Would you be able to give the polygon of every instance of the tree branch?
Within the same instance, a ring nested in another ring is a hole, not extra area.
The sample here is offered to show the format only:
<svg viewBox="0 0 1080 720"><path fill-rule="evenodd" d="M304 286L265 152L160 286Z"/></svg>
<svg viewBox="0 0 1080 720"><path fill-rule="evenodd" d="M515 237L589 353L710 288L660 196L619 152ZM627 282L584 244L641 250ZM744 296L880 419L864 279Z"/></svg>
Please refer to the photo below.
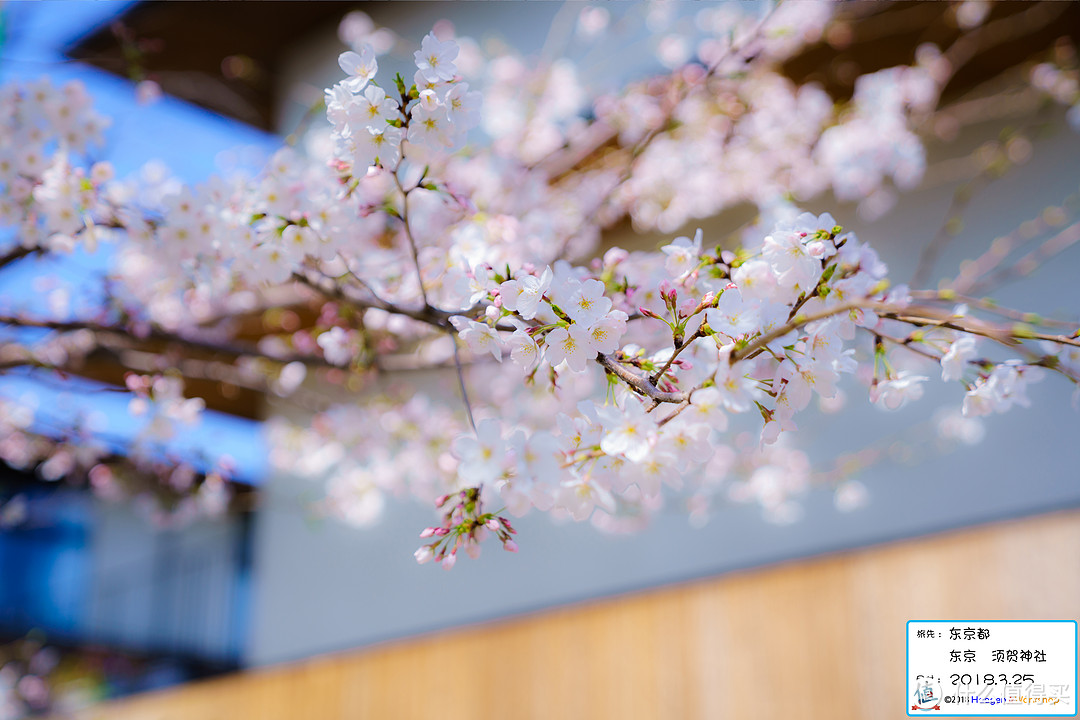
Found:
<svg viewBox="0 0 1080 720"><path fill-rule="evenodd" d="M33 254L39 254L43 252L43 248L37 246L29 247L25 247L20 245L13 248L0 257L0 269L12 264L23 258Z"/></svg>
<svg viewBox="0 0 1080 720"><path fill-rule="evenodd" d="M335 367L319 356L298 354L282 355L270 354L253 346L224 341L212 341L204 339L188 337L153 327L149 332L142 334L120 325L110 325L88 320L60 321L35 319L18 316L0 315L0 325L15 327L36 328L53 330L59 332L72 332L81 330L128 339L134 342L156 341L180 344L191 348L238 357L243 356L262 357L276 362L285 363L297 361L310 365Z"/></svg>
<svg viewBox="0 0 1080 720"><path fill-rule="evenodd" d="M292 278L298 282L328 298L339 301L360 309L380 309L390 313L405 316L440 329L450 328L449 319L453 314L440 310L429 305L419 309L406 308L384 300L373 294L371 299L358 298L347 293L336 285L328 286L324 283L299 272L294 272Z"/></svg>
<svg viewBox="0 0 1080 720"><path fill-rule="evenodd" d="M691 344L698 339L706 336L702 332L700 325L697 330L679 346L675 348L672 354L661 368L654 375L649 378L651 383L656 386L680 354Z"/></svg>
<svg viewBox="0 0 1080 720"><path fill-rule="evenodd" d="M729 356L731 364L747 357L772 342L805 325L818 320L824 319L856 309L873 309L883 306L881 302L869 300L849 301L811 314L799 314L783 325L771 331L760 336L742 348L734 350Z"/></svg>
<svg viewBox="0 0 1080 720"><path fill-rule="evenodd" d="M689 392L665 392L656 387L650 380L631 371L607 355L600 353L595 360L607 371L617 377L638 393L657 402L676 403L685 401L689 396Z"/></svg>

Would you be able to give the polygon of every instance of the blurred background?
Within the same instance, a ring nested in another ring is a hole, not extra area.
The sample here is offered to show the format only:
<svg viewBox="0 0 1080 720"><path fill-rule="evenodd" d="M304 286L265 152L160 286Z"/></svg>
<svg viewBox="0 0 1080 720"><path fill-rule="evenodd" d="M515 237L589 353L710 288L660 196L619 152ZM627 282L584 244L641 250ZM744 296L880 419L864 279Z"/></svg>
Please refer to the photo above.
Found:
<svg viewBox="0 0 1080 720"><path fill-rule="evenodd" d="M823 478L803 491L797 514L765 518L757 505L732 502L693 522L676 507L641 532L622 536L533 516L521 521L522 553L489 555L444 574L412 563L416 529L430 524L430 509L392 502L375 528L357 529L319 516L312 510L321 488L271 471L261 422L275 416L303 422L305 411L284 401L210 383L189 385L211 408L201 425L179 438L177 451L191 458L230 456L236 469L231 512L182 524L149 521L146 508L108 501L65 479L0 467L0 719L45 715L113 718L562 717L900 717L905 707L904 623L912 619L1074 619L1080 616L1080 423L1061 386L1050 380L1032 388L1033 407L971 425L955 418L960 398L931 384L921 402L885 415L851 391L850 407L801 428L797 440ZM159 163L184 182L257 169L285 138L304 146L320 142L322 89L339 79L340 23L349 11L362 9L389 48L381 67L407 69L418 40L440 20L479 42L511 46L527 58L572 57L594 91L665 70L644 32L651 6L604 5L612 30L602 38L581 39L582 4L47 2L0 5L2 79L82 79L113 124L101 155L127 176ZM963 221L928 279L928 287L1019 225L1078 197L1080 138L1054 103L975 93L1011 67L1025 72L1056 48L1075 45L1080 23L1075 6L1051 23L981 49L942 99L970 111L954 131L927 135L928 170L921 186L877 210L819 196L806 209L827 212L876 247L898 281L915 273L919 249L963 208ZM955 34L959 4L858 3L845 10L844 31L812 44L784 67L795 82L820 82L835 98L849 97L858 74L913 61L916 45ZM62 428L90 410L123 416L127 398L102 390L122 377L124 367L96 367L74 385L59 386L37 377L0 375L0 396L34 397L48 420ZM74 297L109 270L108 252L17 264L0 269L1 296L31 298L63 284ZM994 296L1004 304L1075 321L1080 305L1075 248ZM654 249L665 239L623 224L605 234L604 245ZM672 33L694 21L697 6L675 4L669 12ZM695 223L716 236L742 221L736 212ZM827 470L845 465L859 480L839 493ZM1024 3L1000 3L990 10L992 20L1022 12ZM1007 157L1006 172L986 173L987 153ZM154 103L139 102L148 79L165 93Z"/></svg>

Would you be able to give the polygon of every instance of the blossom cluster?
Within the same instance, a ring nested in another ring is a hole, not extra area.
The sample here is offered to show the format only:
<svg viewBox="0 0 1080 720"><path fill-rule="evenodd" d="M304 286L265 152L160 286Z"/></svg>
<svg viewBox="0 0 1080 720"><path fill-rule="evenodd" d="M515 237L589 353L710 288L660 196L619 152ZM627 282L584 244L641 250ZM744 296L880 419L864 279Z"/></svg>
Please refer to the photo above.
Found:
<svg viewBox="0 0 1080 720"><path fill-rule="evenodd" d="M379 69L373 46L364 43L359 52L347 51L340 56L339 65L348 77L326 91L327 115L332 124L337 156L354 175L361 177L375 164L391 170L395 170L402 156L402 141L436 150L452 149L461 145L469 129L479 122L479 93L469 92L468 84L459 80L455 63L459 47L452 41L439 39L431 32L423 40L415 55L416 70L412 86L407 91L401 77L397 77L398 97L388 96L385 90L372 82Z"/></svg>
<svg viewBox="0 0 1080 720"><path fill-rule="evenodd" d="M504 549L511 552L518 552L518 546L512 538L516 531L507 519L495 513L482 511L482 502L478 489L467 489L453 495L446 495L436 499L435 504L443 515L442 525L425 528L420 535L421 539L435 538L432 542L421 547L414 555L421 565L433 559L448 571L455 564L458 551L463 548L470 557L477 558L481 550L480 542L489 534L493 534L502 544Z"/></svg>
<svg viewBox="0 0 1080 720"><path fill-rule="evenodd" d="M331 146L321 158L282 148L259 176L181 186L159 175L154 182L115 180L107 164L82 168L74 156L104 127L77 86L34 85L0 94L0 181L6 185L0 217L19 228L19 251L57 252L122 234L125 240L103 310L64 323L14 313L0 325L37 327L46 337L0 349L0 363L70 372L94 350L160 352L128 381L132 413L149 419L135 446L166 445L178 426L196 421L204 403L184 396L184 373L293 399L316 413L308 427L272 423L274 466L327 482L326 512L359 525L376 519L388 495L410 495L441 508L442 523L428 529L416 559L452 566L460 548L473 555L486 534L515 550L510 523L486 506L520 517L534 509L620 531L640 527L672 497L701 519L716 498L758 503L770 519L787 521L812 478L809 459L788 439L810 407L839 407L846 376L883 410L898 410L921 398L933 373L964 387L963 412L968 419L1027 404L1026 386L1052 371L1077 382L1076 336L1055 334L1051 326L1001 326L993 308L968 308L948 293L915 293L892 283L878 254L829 215L802 213L793 205L829 190L842 199L869 201L915 185L926 165L916 126L935 106L951 71L935 46L920 47L913 63L861 76L850 101L835 102L818 85L793 83L780 64L823 32L834 9L819 3L788 3L764 20L730 8L701 10L697 41L680 41L660 8L648 20L662 31L656 55L670 72L590 100L584 73L571 62L531 63L510 51L485 59L476 43L433 31L414 50L414 76L379 85L379 57L396 42L354 14L341 30L353 48L338 58L344 76L325 96ZM89 467L91 484L115 493L124 477L91 432L50 440L23 403L0 400L1 458L53 478ZM671 235L687 222L748 201L759 212L757 221L741 230L741 245L699 232L651 250L598 249L602 231L621 219ZM193 465L143 457L173 491L222 488L222 467L199 483ZM435 368L438 389L426 394L402 385L395 369ZM587 8L577 32L590 39L604 32L603 8ZM260 339L245 342L239 329L252 319L261 321ZM201 359L182 368L173 352L197 347ZM468 146L480 127L491 145ZM999 360L981 348L991 344L1009 352ZM850 484L841 505L858 504Z"/></svg>
<svg viewBox="0 0 1080 720"><path fill-rule="evenodd" d="M101 145L108 120L93 110L90 97L82 83L71 81L58 89L47 78L26 85L8 84L0 90L0 226L16 226L20 247L34 251L70 252L79 241L84 241L89 250L93 250L101 233L86 218L100 208L100 188L113 177L111 166L103 162L94 164L88 172L75 161L92 147Z"/></svg>

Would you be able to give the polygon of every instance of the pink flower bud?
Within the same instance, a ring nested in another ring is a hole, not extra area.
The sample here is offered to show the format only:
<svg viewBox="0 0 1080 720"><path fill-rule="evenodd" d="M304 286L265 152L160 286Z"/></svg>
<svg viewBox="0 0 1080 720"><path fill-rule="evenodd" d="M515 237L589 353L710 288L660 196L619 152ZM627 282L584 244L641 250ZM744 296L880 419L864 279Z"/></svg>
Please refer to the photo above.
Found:
<svg viewBox="0 0 1080 720"><path fill-rule="evenodd" d="M511 552L518 552L519 548L515 541L508 539L503 544L504 550Z"/></svg>
<svg viewBox="0 0 1080 720"><path fill-rule="evenodd" d="M437 529L433 527L427 527L421 532L419 538L423 539L434 536L436 533Z"/></svg>
<svg viewBox="0 0 1080 720"><path fill-rule="evenodd" d="M419 564L424 564L432 560L434 556L433 551L431 546L425 545L415 551L414 556Z"/></svg>
<svg viewBox="0 0 1080 720"><path fill-rule="evenodd" d="M452 553L446 556L442 559L441 564L442 568L446 570L450 570L456 562L456 554Z"/></svg>
<svg viewBox="0 0 1080 720"><path fill-rule="evenodd" d="M629 252L621 248L616 247L608 250L603 257L603 263L605 267L612 267L624 261L629 258Z"/></svg>
<svg viewBox="0 0 1080 720"><path fill-rule="evenodd" d="M152 80L143 80L136 85L135 90L136 102L140 105L150 105L158 101L163 95L162 89L158 83Z"/></svg>
<svg viewBox="0 0 1080 720"><path fill-rule="evenodd" d="M97 464L89 471L88 476L93 487L101 489L109 485L113 479L113 472L107 465Z"/></svg>
<svg viewBox="0 0 1080 720"><path fill-rule="evenodd" d="M703 81L707 76L707 70L703 66L696 63L689 63L682 69L682 75L685 82L690 85L695 85Z"/></svg>

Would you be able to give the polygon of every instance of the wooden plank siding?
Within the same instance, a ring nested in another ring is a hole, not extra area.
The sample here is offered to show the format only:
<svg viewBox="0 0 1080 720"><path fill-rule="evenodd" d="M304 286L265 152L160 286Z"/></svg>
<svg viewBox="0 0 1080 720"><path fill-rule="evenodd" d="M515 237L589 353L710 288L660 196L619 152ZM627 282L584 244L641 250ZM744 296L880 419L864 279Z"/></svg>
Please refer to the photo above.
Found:
<svg viewBox="0 0 1080 720"><path fill-rule="evenodd" d="M904 718L905 624L909 619L1080 619L1080 511L1067 511L870 548L574 606L190 685L93 708L80 716L85 720L335 720L341 718L544 718L778 718Z"/></svg>

